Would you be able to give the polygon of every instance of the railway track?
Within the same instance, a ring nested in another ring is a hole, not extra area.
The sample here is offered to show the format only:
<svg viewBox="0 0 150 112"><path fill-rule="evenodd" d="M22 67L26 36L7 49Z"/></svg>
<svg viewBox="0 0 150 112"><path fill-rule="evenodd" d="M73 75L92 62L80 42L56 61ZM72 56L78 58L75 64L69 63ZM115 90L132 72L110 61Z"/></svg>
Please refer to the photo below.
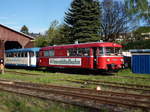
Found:
<svg viewBox="0 0 150 112"><path fill-rule="evenodd" d="M106 107L110 109L110 110L117 111L121 109L121 110L125 108L140 108L145 110L149 110L150 108L150 96L146 95L129 94L112 92L108 91L98 91L90 89L85 89L69 87L65 87L52 85L40 84L24 82L11 81L5 80L0 80L0 89L4 91L13 92L19 94L27 95L44 99L53 100L77 105L90 107L92 108L101 109L102 107Z"/></svg>
<svg viewBox="0 0 150 112"><path fill-rule="evenodd" d="M119 85L123 86L132 87L140 88L149 89L150 91L150 86L143 85L133 84L128 84L115 82L102 81L98 80L84 80L82 81L86 81L90 83L90 82L103 83L111 84L115 85Z"/></svg>
<svg viewBox="0 0 150 112"><path fill-rule="evenodd" d="M132 79L136 79L140 80L138 79L146 80L150 80L150 78L141 77L137 77L136 75L136 77L128 76L112 76L110 77L117 78L127 78Z"/></svg>
<svg viewBox="0 0 150 112"><path fill-rule="evenodd" d="M104 81L90 80L77 80L79 81L66 80L72 82L77 83L86 84L84 83L95 85L101 85L106 87L107 85L107 87L116 88L127 90L139 91L144 93L148 93L149 95L150 91L150 86L141 85L133 84L128 84L122 83L112 82ZM6 70L7 71L5 72L18 74L21 75L19 74L24 75L38 76L41 74L29 73L19 72ZM114 75L113 77L115 77Z"/></svg>
<svg viewBox="0 0 150 112"><path fill-rule="evenodd" d="M85 85L85 84L88 85L88 84L91 85L98 85L96 86L100 85L105 87L109 87L119 89L129 90L132 91L136 91L148 94L150 94L150 86L139 85L131 84L118 83L114 82L101 81L93 80L65 80L67 81L75 83L79 83Z"/></svg>

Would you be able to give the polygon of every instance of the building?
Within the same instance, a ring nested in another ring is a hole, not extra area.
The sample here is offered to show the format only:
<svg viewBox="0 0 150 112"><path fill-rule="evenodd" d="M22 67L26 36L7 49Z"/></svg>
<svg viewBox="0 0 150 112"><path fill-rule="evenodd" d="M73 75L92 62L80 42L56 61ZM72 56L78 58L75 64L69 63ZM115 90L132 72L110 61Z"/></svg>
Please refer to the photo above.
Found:
<svg viewBox="0 0 150 112"><path fill-rule="evenodd" d="M0 58L3 58L4 56L4 51L9 49L26 48L30 48L34 46L34 38L30 36L14 30L8 27L1 24L0 25Z"/></svg>
<svg viewBox="0 0 150 112"><path fill-rule="evenodd" d="M129 51L132 53L131 63L132 61L131 65L131 68L133 73L142 74L150 74L150 49L133 49Z"/></svg>
<svg viewBox="0 0 150 112"><path fill-rule="evenodd" d="M35 38L38 37L43 36L39 33L29 33L29 35Z"/></svg>

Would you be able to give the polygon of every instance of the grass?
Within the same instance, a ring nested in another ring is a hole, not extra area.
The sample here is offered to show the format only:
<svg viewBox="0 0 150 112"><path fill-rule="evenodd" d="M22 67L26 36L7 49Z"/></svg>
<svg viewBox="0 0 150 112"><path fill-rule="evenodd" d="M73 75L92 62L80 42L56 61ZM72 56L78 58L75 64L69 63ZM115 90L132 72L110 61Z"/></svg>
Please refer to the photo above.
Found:
<svg viewBox="0 0 150 112"><path fill-rule="evenodd" d="M1 92L0 90L0 112L91 112L88 109L79 107L66 104L64 104L56 102L47 101L39 99L29 97L25 96L23 97L19 95L7 93L8 92Z"/></svg>
<svg viewBox="0 0 150 112"><path fill-rule="evenodd" d="M47 83L60 85L64 85L77 86L77 87L82 85L78 84L75 84L64 80L67 80L99 80L115 82L123 83L128 84L135 84L146 85L150 85L150 80L149 82L150 76L150 75L146 74L134 74L128 69L122 70L115 74L111 75L101 75L101 73L98 74L100 75L92 75L94 74L88 75L79 74L61 73L55 72L55 73L48 71L50 72L45 71L47 72L41 71L31 70L17 69L13 69L14 71L18 71L28 73L32 73L39 74L41 75L20 75L9 73L5 73L4 75L0 75L0 78L8 79L13 80L19 80L32 82L41 83ZM126 78L112 77L114 76L127 76L134 77L132 78L124 77ZM142 77L147 78L146 80L141 78L134 78L135 77Z"/></svg>

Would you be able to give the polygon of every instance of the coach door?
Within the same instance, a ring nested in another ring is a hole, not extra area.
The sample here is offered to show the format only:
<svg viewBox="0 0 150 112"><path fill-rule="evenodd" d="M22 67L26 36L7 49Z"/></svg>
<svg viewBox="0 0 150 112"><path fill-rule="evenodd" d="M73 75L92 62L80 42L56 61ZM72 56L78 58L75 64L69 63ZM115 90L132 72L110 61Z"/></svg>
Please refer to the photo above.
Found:
<svg viewBox="0 0 150 112"><path fill-rule="evenodd" d="M36 59L35 54L32 50L30 53L30 66L35 66L36 64Z"/></svg>
<svg viewBox="0 0 150 112"><path fill-rule="evenodd" d="M93 68L96 68L97 58L97 48L93 47L95 48L91 48L93 49Z"/></svg>

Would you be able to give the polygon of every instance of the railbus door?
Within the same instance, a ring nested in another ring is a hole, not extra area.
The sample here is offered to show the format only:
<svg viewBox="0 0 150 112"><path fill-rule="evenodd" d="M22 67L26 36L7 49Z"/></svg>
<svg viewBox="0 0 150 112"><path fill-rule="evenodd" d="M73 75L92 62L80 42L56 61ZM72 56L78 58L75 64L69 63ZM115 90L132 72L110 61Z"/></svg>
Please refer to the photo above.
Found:
<svg viewBox="0 0 150 112"><path fill-rule="evenodd" d="M93 68L96 68L97 58L97 48L93 47L95 48L91 48L93 49Z"/></svg>

